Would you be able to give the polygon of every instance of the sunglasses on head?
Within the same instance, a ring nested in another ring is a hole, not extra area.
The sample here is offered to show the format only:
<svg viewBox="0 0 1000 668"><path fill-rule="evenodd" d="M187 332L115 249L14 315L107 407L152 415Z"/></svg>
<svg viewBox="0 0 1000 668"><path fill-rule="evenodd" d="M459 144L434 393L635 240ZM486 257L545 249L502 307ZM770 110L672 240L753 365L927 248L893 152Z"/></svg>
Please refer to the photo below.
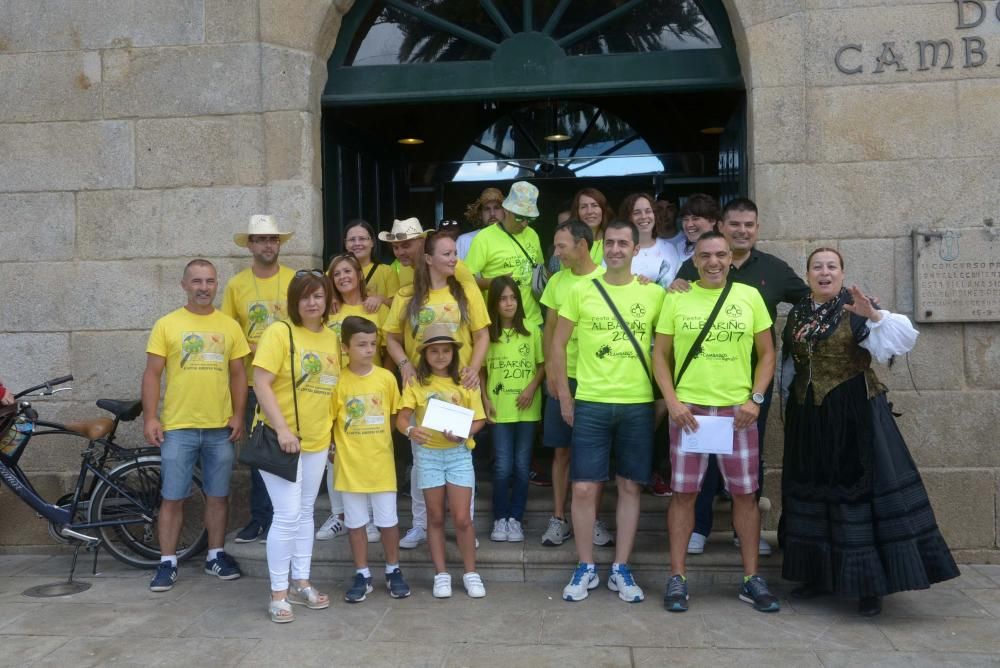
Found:
<svg viewBox="0 0 1000 668"><path fill-rule="evenodd" d="M460 227L460 223L456 220L448 219L443 219L439 222L437 230L440 230L454 228Z"/></svg>
<svg viewBox="0 0 1000 668"><path fill-rule="evenodd" d="M405 232L391 233L385 233L385 234L389 241L405 241L414 238L418 237L411 237L412 232Z"/></svg>
<svg viewBox="0 0 1000 668"><path fill-rule="evenodd" d="M311 275L318 278L322 278L326 276L321 270L317 269L302 269L304 270L299 270L294 274L295 278L299 278L307 275Z"/></svg>

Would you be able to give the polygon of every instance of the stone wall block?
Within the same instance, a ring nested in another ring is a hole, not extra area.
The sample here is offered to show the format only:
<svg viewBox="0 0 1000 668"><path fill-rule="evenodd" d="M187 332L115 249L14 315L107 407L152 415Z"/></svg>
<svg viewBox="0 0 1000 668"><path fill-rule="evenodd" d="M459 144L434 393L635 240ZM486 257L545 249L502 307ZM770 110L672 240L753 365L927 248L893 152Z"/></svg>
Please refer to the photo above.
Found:
<svg viewBox="0 0 1000 668"><path fill-rule="evenodd" d="M958 124L945 121L956 116L955 83L938 83L810 88L808 95L808 112L811 137L809 157L818 162L851 162L953 157L963 157L958 148Z"/></svg>
<svg viewBox="0 0 1000 668"><path fill-rule="evenodd" d="M965 325L964 349L965 353L964 367L967 379L970 386L981 389L1000 389L1000 327L995 323L970 323ZM994 418L1000 417L994 413Z"/></svg>
<svg viewBox="0 0 1000 668"><path fill-rule="evenodd" d="M263 106L265 110L299 110L306 111L315 108L317 99L322 92L316 85L317 72L321 73L325 81L325 63L320 62L310 53L267 45L261 45L261 78L265 83L263 91Z"/></svg>
<svg viewBox="0 0 1000 668"><path fill-rule="evenodd" d="M881 380L894 390L913 390L915 385L917 390L964 390L963 328L962 324L951 324L913 323L920 332L915 348L907 356L898 356L891 367L880 365L876 368L876 372Z"/></svg>
<svg viewBox="0 0 1000 668"><path fill-rule="evenodd" d="M801 12L746 28L747 49L750 55L749 67L744 64L745 75L749 75L748 88L779 86L802 86L805 81L805 20Z"/></svg>
<svg viewBox="0 0 1000 668"><path fill-rule="evenodd" d="M992 161L1000 150L1000 126L997 122L997 110L1000 106L1000 80L963 81L958 83L958 113L960 146L963 155L988 157Z"/></svg>
<svg viewBox="0 0 1000 668"><path fill-rule="evenodd" d="M53 378L71 373L71 365L69 351L70 337L68 333L44 333L40 332L22 333L5 333L0 338L0 359L5 360L2 381L9 390L16 392ZM0 329L7 330L7 314Z"/></svg>
<svg viewBox="0 0 1000 668"><path fill-rule="evenodd" d="M895 277L893 272L894 262L894 239L872 239L858 240L846 239L839 242L839 249L845 260L845 286L858 285L866 294L876 297L882 307L891 310L895 309Z"/></svg>
<svg viewBox="0 0 1000 668"><path fill-rule="evenodd" d="M285 246L283 250L286 254L308 255L320 253L323 246L322 201L321 191L310 184L299 181L273 182L267 187L269 211L282 223L294 231L295 235Z"/></svg>
<svg viewBox="0 0 1000 668"><path fill-rule="evenodd" d="M744 27L748 27L787 16L802 10L802 0L753 0L749 2L737 0L731 0L726 3L731 21L735 23L738 19Z"/></svg>
<svg viewBox="0 0 1000 668"><path fill-rule="evenodd" d="M329 14L338 12L332 6L332 0L259 0L259 10L261 33L260 38L264 42L286 46L313 53L317 46L323 25Z"/></svg>
<svg viewBox="0 0 1000 668"><path fill-rule="evenodd" d="M915 460L922 467L1000 467L1000 450L997 446L995 416L1000 415L1000 392L978 391L941 391L921 389L919 397L914 391L897 391L890 393L888 398L893 403L895 411L903 414L897 422Z"/></svg>
<svg viewBox="0 0 1000 668"><path fill-rule="evenodd" d="M80 259L113 259L175 257L189 258L206 255L226 255L239 250L231 240L234 233L245 230L250 216L262 211L263 191L254 187L218 187L208 188L142 191L108 191L81 193L78 197L77 249Z"/></svg>
<svg viewBox="0 0 1000 668"><path fill-rule="evenodd" d="M153 117L240 113L257 111L260 98L260 50L256 44L228 44L152 49L120 49L106 52L104 62L104 112L107 117Z"/></svg>
<svg viewBox="0 0 1000 668"><path fill-rule="evenodd" d="M205 0L205 37L207 43L239 42L254 41L259 38L259 26L256 0Z"/></svg>
<svg viewBox="0 0 1000 668"><path fill-rule="evenodd" d="M900 312L912 313L914 309L914 270L912 236L894 239L894 250L895 254L894 265L896 288L896 307Z"/></svg>
<svg viewBox="0 0 1000 668"><path fill-rule="evenodd" d="M0 88L4 93L0 98L0 122L23 122L89 120L101 117L101 95L102 83L101 54L95 50L67 52L0 55Z"/></svg>
<svg viewBox="0 0 1000 668"><path fill-rule="evenodd" d="M70 193L40 193L36 194L0 194L0 228L3 232L3 240L0 244L0 261L37 260L64 260L73 258L74 247L75 209L74 196Z"/></svg>
<svg viewBox="0 0 1000 668"><path fill-rule="evenodd" d="M5 159L0 161L0 192L27 192L116 188L131 187L134 183L134 156L131 124L124 121L101 121L95 122L42 123L0 125L0 153Z"/></svg>
<svg viewBox="0 0 1000 668"><path fill-rule="evenodd" d="M0 51L18 52L27 51L70 51L74 50L188 44L204 41L204 0L76 0L69 2L25 2L17 0L0 1Z"/></svg>
<svg viewBox="0 0 1000 668"><path fill-rule="evenodd" d="M261 116L224 116L208 118L149 119L137 122L136 136L137 154L137 182L140 188L227 185L259 185L264 179L263 129Z"/></svg>
<svg viewBox="0 0 1000 668"><path fill-rule="evenodd" d="M294 111L265 113L264 118L265 140L265 150L267 157L267 166L266 177L269 182L311 178L319 152L313 142L313 114Z"/></svg>
<svg viewBox="0 0 1000 668"><path fill-rule="evenodd" d="M789 163L804 162L807 158L807 146L805 96L805 89L801 87L767 87L752 90L752 97L750 134L753 138L751 159L755 164L772 163Z"/></svg>
<svg viewBox="0 0 1000 668"><path fill-rule="evenodd" d="M955 470L922 469L921 473L941 532L951 549L996 547L996 502L997 486L995 473L989 469Z"/></svg>
<svg viewBox="0 0 1000 668"><path fill-rule="evenodd" d="M93 402L100 398L138 399L141 394L141 378L145 365L145 352L149 330L139 331L77 332L72 335L72 368L75 377L73 399Z"/></svg>

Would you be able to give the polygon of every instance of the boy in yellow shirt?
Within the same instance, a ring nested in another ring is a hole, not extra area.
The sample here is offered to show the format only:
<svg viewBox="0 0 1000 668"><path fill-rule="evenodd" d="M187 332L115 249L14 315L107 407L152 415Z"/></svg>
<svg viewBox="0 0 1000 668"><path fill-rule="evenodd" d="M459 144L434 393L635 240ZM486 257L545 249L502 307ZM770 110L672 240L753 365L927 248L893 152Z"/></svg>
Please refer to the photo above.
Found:
<svg viewBox="0 0 1000 668"><path fill-rule="evenodd" d="M396 501L397 487L391 428L400 400L396 379L390 372L375 366L374 359L378 344L378 328L369 319L350 315L341 323L341 344L350 361L343 370L334 394L335 420L333 438L336 447L334 463L335 488L342 493L345 514L356 571L355 578L344 599L352 603L361 602L373 591L371 574L367 561L367 525L369 518L368 504L370 500L375 525L381 529L381 538L386 557L385 576L387 590L392 598L405 598L411 594L399 568L399 534Z"/></svg>

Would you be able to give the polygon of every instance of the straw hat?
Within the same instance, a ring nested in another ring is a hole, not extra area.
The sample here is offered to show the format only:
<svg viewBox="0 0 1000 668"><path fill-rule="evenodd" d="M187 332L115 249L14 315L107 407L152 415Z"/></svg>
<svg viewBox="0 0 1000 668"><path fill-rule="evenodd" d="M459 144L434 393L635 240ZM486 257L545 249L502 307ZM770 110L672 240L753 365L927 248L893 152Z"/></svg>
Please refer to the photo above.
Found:
<svg viewBox="0 0 1000 668"><path fill-rule="evenodd" d="M424 331L422 342L418 346L418 353L422 353L425 348L430 345L442 343L450 343L457 349L461 348L463 344L455 339L452 330L447 324L441 323L434 323L427 327Z"/></svg>
<svg viewBox="0 0 1000 668"><path fill-rule="evenodd" d="M278 236L281 243L283 243L292 237L294 233L288 232L280 231L275 217L271 215L254 214L250 218L247 233L236 233L233 238L236 245L242 247L247 247L249 236Z"/></svg>
<svg viewBox="0 0 1000 668"><path fill-rule="evenodd" d="M378 237L381 241L390 243L407 241L413 239L423 237L428 233L423 230L419 220L415 217L411 217L403 220L394 220L392 227L390 232L379 232Z"/></svg>
<svg viewBox="0 0 1000 668"><path fill-rule="evenodd" d="M536 218L540 215L537 206L537 199L539 195L539 189L528 182L520 181L513 184L507 197L502 203L502 207L506 210L516 215L528 218Z"/></svg>
<svg viewBox="0 0 1000 668"><path fill-rule="evenodd" d="M496 188L490 187L483 190L477 199L468 205L465 212L465 218L470 223L476 225L481 223L480 216L482 208L487 202L493 202L502 203L504 199L503 192Z"/></svg>

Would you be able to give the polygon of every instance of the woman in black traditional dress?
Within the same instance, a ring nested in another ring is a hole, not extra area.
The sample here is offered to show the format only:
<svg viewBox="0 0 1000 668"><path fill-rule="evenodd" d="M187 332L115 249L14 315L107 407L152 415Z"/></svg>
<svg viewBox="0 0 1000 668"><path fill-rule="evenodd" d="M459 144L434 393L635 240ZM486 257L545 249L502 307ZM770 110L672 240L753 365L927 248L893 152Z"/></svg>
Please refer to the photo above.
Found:
<svg viewBox="0 0 1000 668"><path fill-rule="evenodd" d="M807 281L813 293L790 311L784 333L783 387L788 389L782 488L784 527L783 578L805 584L792 591L793 598L808 598L830 592L859 598L859 613L870 617L881 612L881 597L899 591L928 588L931 584L959 576L959 571L939 530L923 484L893 417L882 386L871 368L872 356L882 362L912 349L918 334L905 316L881 310L855 286L845 290L843 257L835 249L819 248L807 260Z"/></svg>

